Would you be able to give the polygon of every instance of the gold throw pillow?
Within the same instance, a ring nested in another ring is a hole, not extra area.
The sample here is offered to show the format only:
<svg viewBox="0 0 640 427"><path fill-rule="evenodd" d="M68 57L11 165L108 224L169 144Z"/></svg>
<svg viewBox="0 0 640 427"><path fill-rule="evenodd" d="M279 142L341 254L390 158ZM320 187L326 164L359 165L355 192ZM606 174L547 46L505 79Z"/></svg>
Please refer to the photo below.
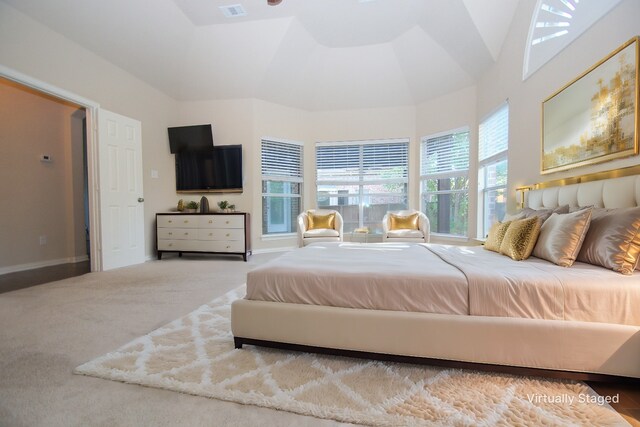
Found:
<svg viewBox="0 0 640 427"><path fill-rule="evenodd" d="M500 253L518 261L527 259L531 254L537 241L540 231L542 220L535 216L534 217L513 221L509 226L501 243L500 249Z"/></svg>
<svg viewBox="0 0 640 427"><path fill-rule="evenodd" d="M317 215L310 212L307 212L308 226L308 230L317 229L335 229L335 213L331 213L326 215Z"/></svg>
<svg viewBox="0 0 640 427"><path fill-rule="evenodd" d="M389 229L392 230L408 229L417 230L419 229L419 217L418 212L407 216L396 215L391 213L389 216Z"/></svg>
<svg viewBox="0 0 640 427"><path fill-rule="evenodd" d="M500 252L500 247L508 228L512 221L506 221L504 222L498 222L492 225L490 229L483 248L496 252Z"/></svg>

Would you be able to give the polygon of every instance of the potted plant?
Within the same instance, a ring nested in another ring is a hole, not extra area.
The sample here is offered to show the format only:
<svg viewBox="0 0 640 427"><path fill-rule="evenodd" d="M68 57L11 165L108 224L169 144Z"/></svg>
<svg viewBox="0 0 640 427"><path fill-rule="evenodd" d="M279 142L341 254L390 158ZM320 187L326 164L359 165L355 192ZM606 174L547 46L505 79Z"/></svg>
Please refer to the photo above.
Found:
<svg viewBox="0 0 640 427"><path fill-rule="evenodd" d="M225 213L234 212L235 210L235 205L229 203L228 201L224 200L219 202L218 201L218 206L221 212L227 212Z"/></svg>
<svg viewBox="0 0 640 427"><path fill-rule="evenodd" d="M185 206L185 212L190 212L192 213L197 211L198 207L198 203L194 201L189 201Z"/></svg>

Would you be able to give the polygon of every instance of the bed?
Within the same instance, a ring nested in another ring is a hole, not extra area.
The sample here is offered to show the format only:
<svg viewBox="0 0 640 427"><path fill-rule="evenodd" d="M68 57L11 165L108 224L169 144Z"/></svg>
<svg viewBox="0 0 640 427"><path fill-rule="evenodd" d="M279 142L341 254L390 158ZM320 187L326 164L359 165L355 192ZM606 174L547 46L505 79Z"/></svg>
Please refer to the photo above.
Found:
<svg viewBox="0 0 640 427"><path fill-rule="evenodd" d="M232 304L231 322L236 348L248 344L384 359L582 379L598 379L614 377L640 378L640 272L626 275L578 261L568 269L534 257L519 262L479 247L464 247L428 244L369 244L327 243L314 245L291 252L249 273L246 297ZM529 191L526 204L532 208L553 208L563 205L614 208L636 207L640 198L640 176L628 176Z"/></svg>

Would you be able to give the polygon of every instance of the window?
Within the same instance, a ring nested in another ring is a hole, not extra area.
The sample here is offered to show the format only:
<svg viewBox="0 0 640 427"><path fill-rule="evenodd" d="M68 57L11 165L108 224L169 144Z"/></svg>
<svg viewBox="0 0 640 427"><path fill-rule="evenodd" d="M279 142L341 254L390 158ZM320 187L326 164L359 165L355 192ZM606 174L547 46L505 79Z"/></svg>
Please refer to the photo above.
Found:
<svg viewBox="0 0 640 427"><path fill-rule="evenodd" d="M580 2L576 0L539 0L533 12L525 51L523 67L523 81L530 76L560 52L573 41L616 6L622 0Z"/></svg>
<svg viewBox="0 0 640 427"><path fill-rule="evenodd" d="M317 204L319 208L338 210L344 219L344 232L352 232L355 228L368 227L371 233L382 233L382 217L390 210L407 209L408 163L408 152L409 140L394 140L316 143L317 196Z"/></svg>
<svg viewBox="0 0 640 427"><path fill-rule="evenodd" d="M296 221L301 209L301 198L303 182L303 170L302 166L303 152L303 147L301 143L269 140L262 140L261 153L262 164L261 168L262 180L262 235L269 235L296 232Z"/></svg>
<svg viewBox="0 0 640 427"><path fill-rule="evenodd" d="M507 186L508 158L508 124L509 108L507 102L479 124L479 177L478 181L479 187L479 212L481 216L479 222L479 236L486 236L491 225L495 222L502 219L506 212Z"/></svg>
<svg viewBox="0 0 640 427"><path fill-rule="evenodd" d="M469 181L469 132L467 128L423 138L421 142L420 172L421 178L421 208L429 219L432 232L450 235L467 236L468 232L468 213L469 199L468 195Z"/></svg>

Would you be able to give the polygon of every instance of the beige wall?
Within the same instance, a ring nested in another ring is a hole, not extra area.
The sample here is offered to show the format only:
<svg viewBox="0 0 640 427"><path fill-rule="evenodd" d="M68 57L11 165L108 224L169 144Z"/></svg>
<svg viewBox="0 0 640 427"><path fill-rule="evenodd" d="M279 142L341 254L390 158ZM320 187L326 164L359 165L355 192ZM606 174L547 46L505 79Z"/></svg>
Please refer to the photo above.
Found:
<svg viewBox="0 0 640 427"><path fill-rule="evenodd" d="M102 107L142 121L145 202L146 254L151 257L154 246L154 213L174 208L178 198L186 198L175 192L174 156L169 153L166 128L170 126L205 123L213 123L215 144L243 144L244 150L245 192L240 195L208 196L212 206L224 198L252 215L253 245L256 250L295 245L295 239L265 240L261 239L260 152L260 138L265 137L302 141L305 145L305 172L304 205L307 209L315 204L314 146L316 141L329 141L408 137L411 141L410 186L410 206L419 207L419 137L468 125L471 131L471 171L475 170L478 121L506 99L510 101L510 142L509 163L510 209L515 208L514 186L572 175L574 170L543 177L539 174L539 154L540 128L540 101L634 35L640 33L640 3L632 0L625 1L575 41L558 56L523 83L521 76L524 47L535 0L521 0L498 62L480 79L477 85L413 107L316 112L306 111L253 99L192 102L177 102L128 73L0 2L0 56L3 65L100 103ZM636 157L580 169L579 173L608 169L636 163ZM470 236L475 234L475 217L470 217ZM470 196L472 210L476 205L476 195L472 189ZM476 175L471 173L471 189L476 188ZM159 172L159 179L150 178L152 169Z"/></svg>
<svg viewBox="0 0 640 427"><path fill-rule="evenodd" d="M98 103L105 109L142 121L143 163L143 181L145 193L145 222L146 254L151 257L155 251L155 213L166 209L175 196L173 156L169 155L167 127L176 122L177 106L176 101L125 71L14 9L0 1L0 64ZM159 171L159 179L154 179L150 177L152 169Z"/></svg>
<svg viewBox="0 0 640 427"><path fill-rule="evenodd" d="M405 137L410 139L412 160L410 173L414 173L418 164L419 147L416 142L416 111L414 107L407 107L319 112L312 112L253 99L197 102L184 102L179 104L179 119L174 125L213 123L214 145L243 144L245 186L243 194L206 195L212 207L220 200L228 200L235 204L237 209L250 212L252 216L252 241L254 250L266 250L282 247L292 247L296 245L296 237L262 237L261 213L262 209L260 159L260 141L265 137L304 143L304 172L303 209L314 208L316 199L315 180L315 143L319 141L337 141L400 138ZM410 186L410 204L418 207L417 182L411 181ZM167 207L172 209L179 198L188 199L188 196L177 194ZM194 200L200 199L201 193L190 198Z"/></svg>
<svg viewBox="0 0 640 427"><path fill-rule="evenodd" d="M79 112L77 107L61 103L7 81L0 79L0 192L3 202L2 226L0 230L0 269L10 267L29 265L41 265L58 260L74 260L86 255L83 198L83 148L82 119L84 112ZM39 160L42 154L50 155L53 161L49 164ZM46 244L40 244L40 236L46 236Z"/></svg>
<svg viewBox="0 0 640 427"><path fill-rule="evenodd" d="M526 80L522 82L522 71L525 47L532 13L536 4L536 0L522 0L519 5L501 54L496 64L483 76L478 85L478 118L483 118L508 98L510 107L509 152L509 211L516 210L515 186L551 180L638 164L638 157L629 158L542 176L540 172L541 102L549 96L589 68L632 37L640 33L640 3L636 0L626 0L595 24L554 58Z"/></svg>

